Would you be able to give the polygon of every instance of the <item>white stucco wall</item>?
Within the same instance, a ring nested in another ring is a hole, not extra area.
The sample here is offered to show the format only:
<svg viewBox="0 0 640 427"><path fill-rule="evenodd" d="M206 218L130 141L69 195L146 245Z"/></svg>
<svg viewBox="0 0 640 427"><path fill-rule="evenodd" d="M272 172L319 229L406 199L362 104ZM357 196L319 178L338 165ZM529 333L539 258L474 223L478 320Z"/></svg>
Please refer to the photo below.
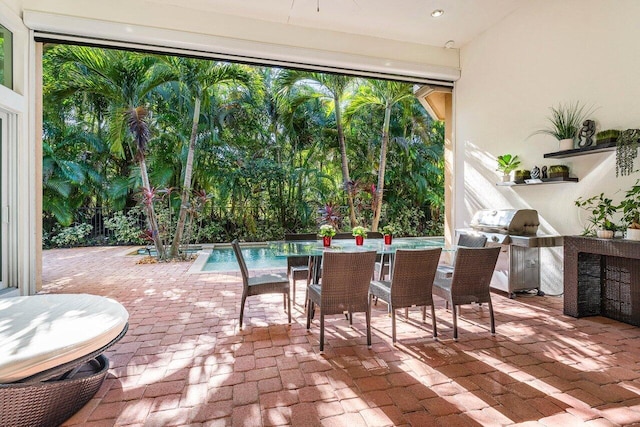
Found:
<svg viewBox="0 0 640 427"><path fill-rule="evenodd" d="M3 223L2 248L3 276L4 286L8 286L13 292L2 294L6 296L13 296L17 289L20 294L34 293L36 284L36 269L37 233L35 219L36 189L36 161L34 140L35 134L34 116L30 112L36 102L30 98L33 91L32 69L29 67L32 62L33 44L30 39L28 29L23 25L19 15L4 3L0 1L0 23L13 32L13 90L2 88L0 95L0 110L8 114L7 140L3 142L3 172L2 217Z"/></svg>
<svg viewBox="0 0 640 427"><path fill-rule="evenodd" d="M612 128L623 129L640 127L640 27L640 2L635 0L541 0L528 4L460 50L462 75L456 86L455 99L456 180L454 209L456 227L466 226L473 212L479 208L532 208L538 210L541 220L541 232L566 235L579 234L582 229L581 217L573 202L580 196L590 196L604 192L618 201L624 192L640 177L639 173L623 178L615 177L615 152L560 159L544 159L542 154L557 151L557 143L552 137L543 135L529 136L532 132L545 126L550 105L578 101L598 108L591 117L596 120L599 130ZM536 165L566 164L581 182L520 187L497 187L498 175L495 157L505 153L518 154L522 160L524 168L529 169ZM562 250L543 250L543 284L553 291L561 290Z"/></svg>

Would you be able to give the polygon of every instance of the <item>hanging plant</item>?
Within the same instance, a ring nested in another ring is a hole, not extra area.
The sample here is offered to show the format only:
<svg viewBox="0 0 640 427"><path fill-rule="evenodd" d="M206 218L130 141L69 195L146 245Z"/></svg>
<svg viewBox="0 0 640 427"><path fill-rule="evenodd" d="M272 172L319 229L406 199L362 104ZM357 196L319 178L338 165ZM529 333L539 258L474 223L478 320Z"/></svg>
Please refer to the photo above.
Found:
<svg viewBox="0 0 640 427"><path fill-rule="evenodd" d="M638 154L638 143L640 139L640 129L629 129L622 132L621 133L617 140L616 147L616 176L625 176L630 175L633 171L634 161Z"/></svg>

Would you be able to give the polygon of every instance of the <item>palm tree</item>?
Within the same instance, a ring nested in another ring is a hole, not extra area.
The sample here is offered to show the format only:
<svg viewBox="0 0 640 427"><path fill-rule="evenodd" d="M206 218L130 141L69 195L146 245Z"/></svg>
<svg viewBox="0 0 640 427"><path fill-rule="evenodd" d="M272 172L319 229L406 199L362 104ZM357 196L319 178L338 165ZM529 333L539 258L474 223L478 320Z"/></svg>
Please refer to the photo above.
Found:
<svg viewBox="0 0 640 427"><path fill-rule="evenodd" d="M146 153L147 147L150 137L150 130L147 122L148 112L144 107L129 108L124 114L129 130L133 135L136 143L136 153L135 157L139 165L142 182L143 192L143 199L152 239L156 248L158 258L162 260L166 258L164 243L161 238L153 204L154 191L152 189L149 181L146 163Z"/></svg>
<svg viewBox="0 0 640 427"><path fill-rule="evenodd" d="M180 208L178 220L169 255L177 258L182 239L189 209L189 200L192 189L192 179L194 160L202 104L208 105L209 100L213 97L216 89L225 86L251 85L253 77L247 68L241 65L191 59L180 57L164 57L167 68L178 82L178 89L186 89L193 106L191 129L187 156L184 166Z"/></svg>
<svg viewBox="0 0 640 427"><path fill-rule="evenodd" d="M340 148L343 183L344 190L346 191L349 208L349 215L352 228L357 225L354 205L352 184L349 172L349 166L343 125L342 120L342 104L349 95L353 80L350 76L291 70L287 70L282 72L278 79L283 94L288 94L295 85L300 82L310 83L314 91L308 96L321 99L329 104L328 113L332 112L335 118L338 144Z"/></svg>
<svg viewBox="0 0 640 427"><path fill-rule="evenodd" d="M115 183L114 194L130 193L128 186L132 184L127 178L130 174L130 166L134 160L136 148L127 144L127 125L125 112L145 105L153 91L171 78L164 68L159 66L157 56L114 50L93 48L81 46L73 46L59 45L51 53L51 60L59 65L60 76L55 86L50 92L53 98L60 99L73 95L81 95L90 98L93 104L102 106L108 111L97 114L104 122L97 125L99 131L106 127L105 132L110 151L115 158L117 166L114 176L118 178Z"/></svg>
<svg viewBox="0 0 640 427"><path fill-rule="evenodd" d="M117 175L121 176L111 194L121 194L129 191L126 187L129 166L135 159L139 165L144 197L144 202L153 239L160 258L164 258L164 247L161 241L151 198L153 194L148 177L145 156L146 146L149 140L150 132L146 120L148 111L144 106L153 90L173 77L158 65L158 57L121 51L72 46L60 46L52 55L56 62L62 63L63 78L58 80L58 85L52 92L55 97L64 97L75 94L85 95L104 102L108 109L106 123L109 147L112 154L123 161ZM127 132L133 132L136 143L134 147L127 143Z"/></svg>
<svg viewBox="0 0 640 427"><path fill-rule="evenodd" d="M60 114L60 110L47 112L43 122L43 211L52 214L56 221L63 226L68 226L78 219L77 212L82 207L94 206L103 197L104 175L103 153L106 149L102 140L86 130L86 124L81 122L64 121L64 114Z"/></svg>
<svg viewBox="0 0 640 427"><path fill-rule="evenodd" d="M384 114L382 129L379 166L378 167L378 177L374 200L374 213L371 227L372 231L377 231L381 214L383 197L387 153L389 142L389 133L392 110L394 106L411 97L412 93L411 86L407 83L383 80L367 80L367 83L361 86L359 91L354 97L347 111L347 115L351 116L360 109L364 107L368 107L379 108L383 110Z"/></svg>
<svg viewBox="0 0 640 427"><path fill-rule="evenodd" d="M290 156L289 182L289 194L285 205L295 209L285 209L291 223L284 224L288 230L301 230L311 225L315 226L317 209L323 204L319 201L332 200L331 194L335 194L342 186L335 187L331 185L335 183L331 176L323 172L323 163L330 159L328 147L335 145L335 136L325 131L334 125L325 114L321 101L316 98L309 98L308 93L310 88L306 86L295 89L295 93L291 93L286 97L278 97L278 107L283 136L290 145L282 152ZM331 189L326 191L329 184Z"/></svg>
<svg viewBox="0 0 640 427"><path fill-rule="evenodd" d="M77 209L81 207L83 202L91 193L81 191L86 179L87 165L73 160L67 160L60 157L59 150L45 142L43 146L43 210L52 214L58 223L64 226L70 226L74 220Z"/></svg>
<svg viewBox="0 0 640 427"><path fill-rule="evenodd" d="M59 81L59 86L56 91L56 96L65 96L76 93L98 96L106 100L109 107L108 116L108 132L111 152L122 158L134 155L135 149L124 144L127 130L124 111L143 105L152 91L160 85L170 80L171 76L163 68L158 66L158 59L152 55L138 54L115 50L101 49L79 46L61 46L55 54L57 60L66 62L65 75Z"/></svg>

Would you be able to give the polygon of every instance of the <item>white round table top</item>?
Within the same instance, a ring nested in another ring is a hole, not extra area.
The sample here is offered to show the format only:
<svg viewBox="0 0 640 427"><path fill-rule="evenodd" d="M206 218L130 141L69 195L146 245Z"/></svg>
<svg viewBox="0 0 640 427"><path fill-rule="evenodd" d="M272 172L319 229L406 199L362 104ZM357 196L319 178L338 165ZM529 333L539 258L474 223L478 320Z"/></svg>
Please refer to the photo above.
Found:
<svg viewBox="0 0 640 427"><path fill-rule="evenodd" d="M109 298L86 294L45 294L22 297L0 298L0 383L13 382L74 360L100 349L116 338L127 325L129 315L126 309L119 303Z"/></svg>

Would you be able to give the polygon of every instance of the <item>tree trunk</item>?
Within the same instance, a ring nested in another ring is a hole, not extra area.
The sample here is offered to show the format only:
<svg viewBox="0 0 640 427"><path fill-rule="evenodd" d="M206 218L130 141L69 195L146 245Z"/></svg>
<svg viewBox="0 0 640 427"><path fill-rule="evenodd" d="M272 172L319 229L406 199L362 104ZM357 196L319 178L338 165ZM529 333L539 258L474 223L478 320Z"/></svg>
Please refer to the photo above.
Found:
<svg viewBox="0 0 640 427"><path fill-rule="evenodd" d="M195 100L192 127L186 163L185 168L183 186L181 196L181 203L177 225L170 252L170 256L173 258L178 257L179 249L183 234L186 221L189 200L189 196L191 192L191 184L195 146L199 121L201 100L198 96Z"/></svg>
<svg viewBox="0 0 640 427"><path fill-rule="evenodd" d="M339 146L340 146L343 181L344 190L346 191L349 208L350 224L353 229L357 224L354 205L353 194L351 190L348 162L344 132L341 120L341 114L339 100L336 95L334 98L334 107L338 137Z"/></svg>
<svg viewBox="0 0 640 427"><path fill-rule="evenodd" d="M154 206L152 200L144 201L145 208L148 222L154 244L155 245L158 259L164 260L166 257L164 243L163 243L159 233L159 228L155 214ZM143 182L143 187L148 194L151 194L151 189L147 171L146 162L144 157L139 161L141 177Z"/></svg>
<svg viewBox="0 0 640 427"><path fill-rule="evenodd" d="M375 198L374 197L375 205L374 216L372 222L372 231L377 231L381 214L381 210L382 206L386 165L386 160L389 141L389 133L391 109L391 106L388 102L385 108L385 112L382 135L382 141L380 153L380 157L378 175L378 181Z"/></svg>

